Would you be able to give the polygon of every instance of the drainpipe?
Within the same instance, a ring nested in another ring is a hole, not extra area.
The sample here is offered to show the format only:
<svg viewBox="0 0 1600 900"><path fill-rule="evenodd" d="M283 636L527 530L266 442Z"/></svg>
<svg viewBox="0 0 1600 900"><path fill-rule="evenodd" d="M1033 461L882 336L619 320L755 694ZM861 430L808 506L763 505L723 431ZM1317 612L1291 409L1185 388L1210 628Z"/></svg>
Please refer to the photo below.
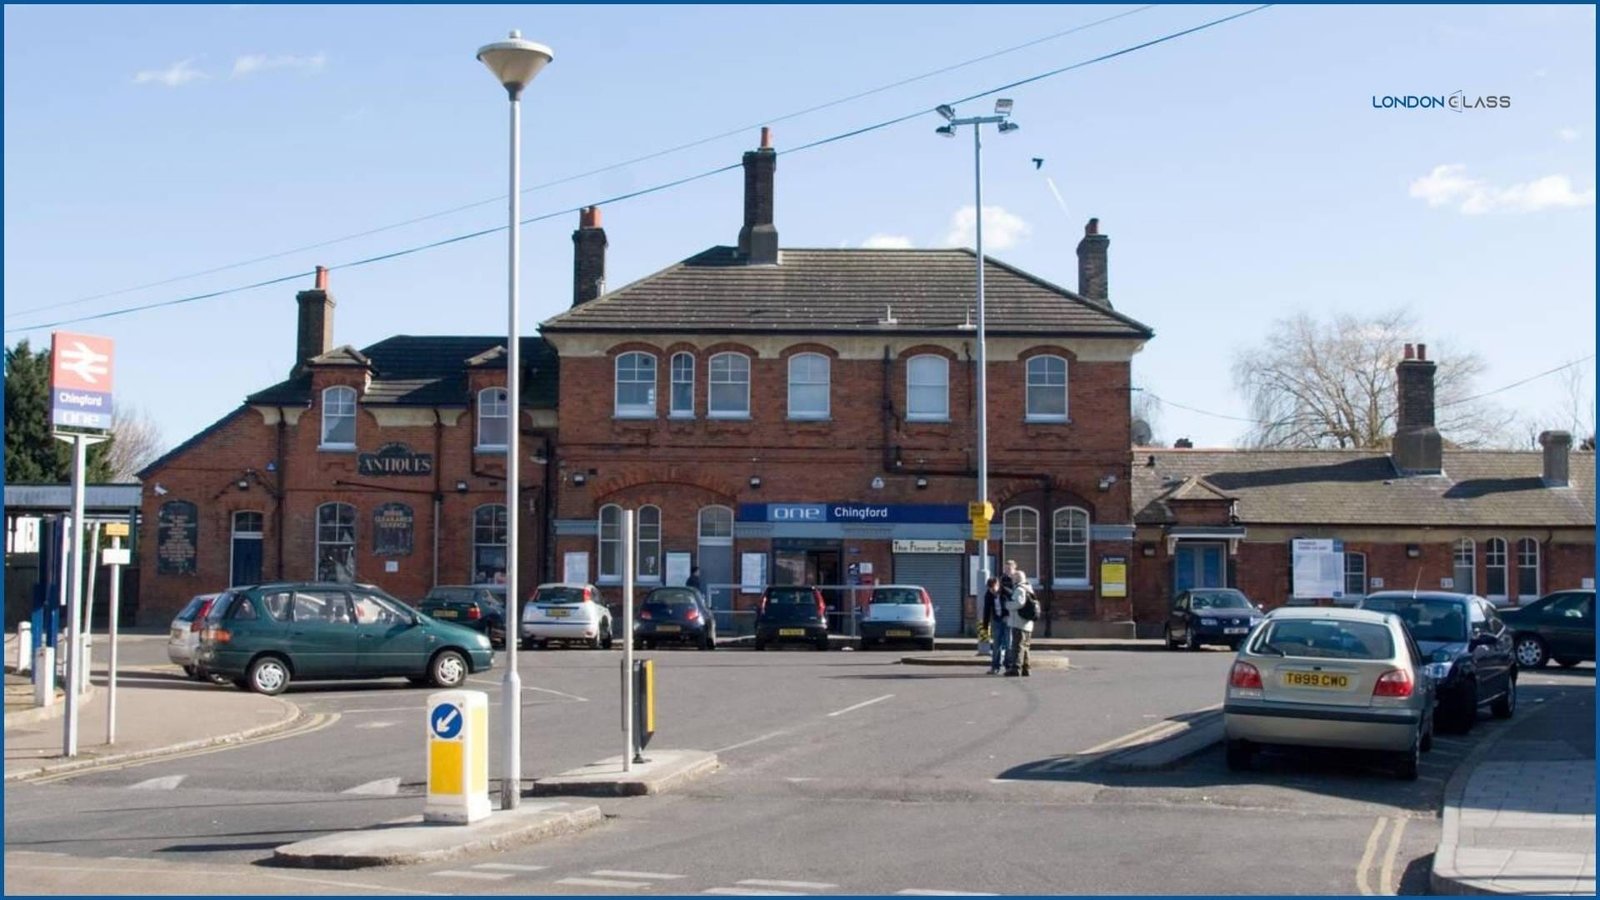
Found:
<svg viewBox="0 0 1600 900"><path fill-rule="evenodd" d="M543 451L545 462L543 483L544 527L543 552L540 556L540 583L556 580L550 575L554 570L554 523L557 511L556 502L557 497L553 482L556 463L554 456L554 445L551 437L547 432L543 439Z"/></svg>
<svg viewBox="0 0 1600 900"><path fill-rule="evenodd" d="M276 559L275 563L276 579L280 581L284 580L284 536L287 524L284 515L284 498L287 492L287 478L288 474L285 464L286 420L286 408L281 405L277 407L279 418L277 422L276 447L276 461L278 489L275 495L275 525Z"/></svg>
<svg viewBox="0 0 1600 900"><path fill-rule="evenodd" d="M437 406L432 409L435 415L434 434L434 478L432 532L432 586L439 585L439 564L440 560L439 549L443 496L441 484L442 442L443 419Z"/></svg>
<svg viewBox="0 0 1600 900"><path fill-rule="evenodd" d="M1043 611L1045 623L1045 638L1053 637L1054 577L1054 517L1053 478L1042 474L1041 478L1045 508L1041 513L1042 518L1047 517L1048 524L1041 536L1041 547L1049 547L1049 566L1044 565L1044 552L1041 548L1040 571L1041 588L1045 596L1045 601ZM1090 568L1089 575L1091 585L1094 581L1092 561L1085 560ZM1042 577L1047 569L1051 578L1047 580ZM1088 546L1093 546L1091 541Z"/></svg>
<svg viewBox="0 0 1600 900"><path fill-rule="evenodd" d="M882 468L886 474L894 471L891 454L891 429L894 412L891 384L893 369L890 346L885 344L883 354L881 414L882 436L881 446L882 458Z"/></svg>

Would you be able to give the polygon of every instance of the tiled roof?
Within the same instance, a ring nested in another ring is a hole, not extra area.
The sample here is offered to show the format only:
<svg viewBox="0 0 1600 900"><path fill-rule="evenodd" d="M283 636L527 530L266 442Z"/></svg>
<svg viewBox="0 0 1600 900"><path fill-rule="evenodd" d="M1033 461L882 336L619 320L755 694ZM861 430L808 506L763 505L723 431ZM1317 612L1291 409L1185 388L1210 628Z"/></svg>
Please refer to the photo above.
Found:
<svg viewBox="0 0 1600 900"><path fill-rule="evenodd" d="M353 355L335 350L317 360L365 361L374 372L362 402L369 404L433 406L465 405L468 401L467 369L471 361L494 357L490 351L505 345L505 336L398 336L388 338ZM523 337L521 350L524 375L522 405L534 408L554 408L557 402L557 358L553 348L540 337ZM310 400L311 378L309 374L287 380L247 397L247 404L304 404Z"/></svg>
<svg viewBox="0 0 1600 900"><path fill-rule="evenodd" d="M796 333L859 332L882 333L948 333L975 321L975 256L971 250L784 249L778 265L748 265L737 259L733 247L718 246L550 319L543 324L544 331L704 332L717 331ZM986 327L991 335L1056 335L1148 339L1154 331L1136 320L988 257L985 272Z"/></svg>
<svg viewBox="0 0 1600 900"><path fill-rule="evenodd" d="M1318 451L1178 450L1135 448L1133 462L1133 504L1138 524L1165 524L1175 521L1168 501L1175 486L1197 477L1236 499L1239 521L1248 524L1576 527L1595 527L1595 453L1573 452L1570 457L1570 487L1546 488L1542 479L1543 461L1541 452L1444 450L1442 475L1401 477L1383 451Z"/></svg>

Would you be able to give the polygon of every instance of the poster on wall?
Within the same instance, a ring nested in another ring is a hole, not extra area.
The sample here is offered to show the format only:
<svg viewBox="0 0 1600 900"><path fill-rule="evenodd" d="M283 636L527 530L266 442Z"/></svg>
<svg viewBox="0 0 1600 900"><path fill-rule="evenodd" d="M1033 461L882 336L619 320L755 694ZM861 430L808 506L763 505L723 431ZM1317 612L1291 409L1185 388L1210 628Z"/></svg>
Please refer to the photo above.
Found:
<svg viewBox="0 0 1600 900"><path fill-rule="evenodd" d="M669 586L684 586L691 572L691 554L687 552L678 552L670 551L665 554L665 584Z"/></svg>
<svg viewBox="0 0 1600 900"><path fill-rule="evenodd" d="M741 554L741 592L747 594L761 594L764 588L767 580L767 557L765 553L756 552Z"/></svg>
<svg viewBox="0 0 1600 900"><path fill-rule="evenodd" d="M589 582L589 553L585 551L569 551L564 554L563 567L563 582L578 584L585 584Z"/></svg>
<svg viewBox="0 0 1600 900"><path fill-rule="evenodd" d="M198 531L197 508L192 502L178 500L165 502L158 511L158 574L194 574L196 570Z"/></svg>
<svg viewBox="0 0 1600 900"><path fill-rule="evenodd" d="M1292 541L1293 599L1338 599L1344 597L1345 575L1345 559L1342 541L1323 539L1297 539Z"/></svg>
<svg viewBox="0 0 1600 900"><path fill-rule="evenodd" d="M374 554L380 556L409 556L413 549L414 514L410 506L402 503L385 503L374 509Z"/></svg>
<svg viewBox="0 0 1600 900"><path fill-rule="evenodd" d="M1127 596L1127 558L1123 556L1108 556L1102 558L1100 576L1101 596L1105 598L1123 598Z"/></svg>

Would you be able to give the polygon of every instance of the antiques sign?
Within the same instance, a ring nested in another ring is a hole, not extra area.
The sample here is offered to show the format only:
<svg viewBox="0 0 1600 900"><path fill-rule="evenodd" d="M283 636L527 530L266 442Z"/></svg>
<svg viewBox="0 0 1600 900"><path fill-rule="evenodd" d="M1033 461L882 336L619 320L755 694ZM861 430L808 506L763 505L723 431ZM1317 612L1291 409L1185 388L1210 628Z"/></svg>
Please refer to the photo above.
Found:
<svg viewBox="0 0 1600 900"><path fill-rule="evenodd" d="M409 446L403 443L391 443L383 446L375 453L363 453L358 455L358 472L364 476L407 476L428 475L433 473L433 455L414 453Z"/></svg>

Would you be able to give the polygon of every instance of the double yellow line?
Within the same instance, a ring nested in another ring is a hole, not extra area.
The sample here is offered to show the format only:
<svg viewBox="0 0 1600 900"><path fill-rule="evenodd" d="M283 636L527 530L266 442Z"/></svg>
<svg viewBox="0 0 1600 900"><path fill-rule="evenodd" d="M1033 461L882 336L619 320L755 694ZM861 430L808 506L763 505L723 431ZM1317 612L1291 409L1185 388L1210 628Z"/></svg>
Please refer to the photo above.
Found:
<svg viewBox="0 0 1600 900"><path fill-rule="evenodd" d="M105 763L77 768L70 771L24 778L18 780L32 784L52 784L90 774L137 767L160 762L194 757L306 735L333 725L341 716L337 713L316 713L306 716L304 720L286 730L251 739L224 743L166 754L156 754L130 759L109 759Z"/></svg>
<svg viewBox="0 0 1600 900"><path fill-rule="evenodd" d="M1394 870L1401 841L1408 819L1400 816L1378 818L1368 838L1356 874L1357 889L1361 895L1392 895L1397 893L1398 886L1394 878ZM1372 870L1385 829L1388 825L1392 825L1379 873L1379 882L1376 891L1371 885Z"/></svg>

